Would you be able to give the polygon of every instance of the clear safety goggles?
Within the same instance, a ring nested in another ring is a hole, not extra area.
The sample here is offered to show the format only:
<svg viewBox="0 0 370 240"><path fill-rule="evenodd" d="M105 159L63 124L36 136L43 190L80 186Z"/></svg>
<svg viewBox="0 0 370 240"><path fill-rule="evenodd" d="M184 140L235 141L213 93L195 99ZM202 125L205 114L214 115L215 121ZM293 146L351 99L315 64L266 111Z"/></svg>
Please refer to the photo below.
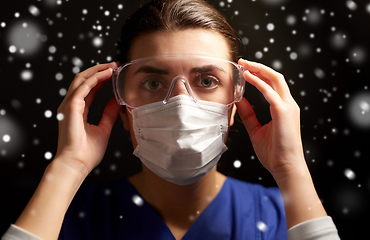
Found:
<svg viewBox="0 0 370 240"><path fill-rule="evenodd" d="M142 58L124 64L113 70L112 78L113 84L113 88L118 104L127 106L131 108L137 108L149 104L161 101L166 104L172 96L176 96L181 94L188 95L195 102L198 100L209 101L229 105L234 103L240 101L244 93L245 81L243 77L244 67L233 62L223 59L205 56L183 55L165 55Z"/></svg>

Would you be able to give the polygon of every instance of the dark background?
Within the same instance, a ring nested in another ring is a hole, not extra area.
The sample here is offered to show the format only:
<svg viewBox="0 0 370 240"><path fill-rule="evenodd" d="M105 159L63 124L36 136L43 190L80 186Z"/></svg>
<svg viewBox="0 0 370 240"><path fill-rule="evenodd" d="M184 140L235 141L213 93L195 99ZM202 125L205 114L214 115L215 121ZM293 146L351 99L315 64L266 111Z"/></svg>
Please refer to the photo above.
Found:
<svg viewBox="0 0 370 240"><path fill-rule="evenodd" d="M247 59L264 63L284 74L293 95L301 109L302 135L306 159L319 195L329 215L333 217L342 239L358 239L368 235L370 189L369 156L370 99L369 84L370 0L357 1L333 0L328 1L288 0L219 0L210 2L225 15L242 40L240 55ZM139 7L142 1L121 1L51 0L41 1L1 1L0 9L0 236L16 220L37 186L45 168L57 151L57 127L56 110L76 73L96 64L114 60L116 43L124 20ZM264 169L256 158L243 125L238 120L229 135L228 149L219 164L219 170L227 175L268 186L276 185L270 174ZM140 162L132 154L133 149L128 134L123 130L121 121L117 120L104 160L88 177L84 183L95 183L129 176L140 170ZM268 105L264 99L252 86L248 85L245 95L254 107L258 117L263 124L269 121ZM98 97L91 108L90 121L96 124L109 97L109 85ZM242 162L240 167L234 167L235 160Z"/></svg>

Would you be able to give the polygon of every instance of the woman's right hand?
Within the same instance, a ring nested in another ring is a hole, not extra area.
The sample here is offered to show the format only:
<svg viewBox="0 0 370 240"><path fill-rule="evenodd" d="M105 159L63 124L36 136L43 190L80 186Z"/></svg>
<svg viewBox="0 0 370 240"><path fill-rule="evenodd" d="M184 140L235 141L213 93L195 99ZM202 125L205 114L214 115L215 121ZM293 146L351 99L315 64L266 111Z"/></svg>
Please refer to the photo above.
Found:
<svg viewBox="0 0 370 240"><path fill-rule="evenodd" d="M64 99L58 109L59 119L59 132L57 153L53 161L59 161L87 176L101 161L105 153L112 128L115 121L121 108L113 97L106 106L101 119L98 125L92 125L87 122L88 111L97 92L101 88L105 82L111 78L113 69L117 67L117 63L113 62L112 63L102 64L94 66L82 72L77 74L72 82Z"/></svg>
<svg viewBox="0 0 370 240"><path fill-rule="evenodd" d="M60 231L65 214L74 196L81 184L94 167L100 163L105 153L111 131L120 109L114 98L107 104L100 122L97 126L91 125L87 122L88 110L97 92L111 77L112 73L112 69L117 67L117 63L113 63L103 64L92 67L76 75L70 86L67 94L58 109L59 119L59 128L58 149L55 158L48 166L34 194L24 210L15 223L19 227L43 239L57 239Z"/></svg>

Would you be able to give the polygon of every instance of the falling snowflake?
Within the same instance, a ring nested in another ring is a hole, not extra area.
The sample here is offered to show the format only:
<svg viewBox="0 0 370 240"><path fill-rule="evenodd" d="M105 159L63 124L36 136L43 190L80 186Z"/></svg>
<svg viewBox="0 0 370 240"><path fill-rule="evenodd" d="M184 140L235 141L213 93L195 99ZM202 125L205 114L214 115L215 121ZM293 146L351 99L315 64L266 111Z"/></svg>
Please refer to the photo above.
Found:
<svg viewBox="0 0 370 240"><path fill-rule="evenodd" d="M143 199L139 196L138 195L134 195L132 198L132 201L138 206L142 206L144 203Z"/></svg>
<svg viewBox="0 0 370 240"><path fill-rule="evenodd" d="M258 229L262 232L263 232L267 231L268 227L267 226L264 222L260 221L258 221L256 225Z"/></svg>

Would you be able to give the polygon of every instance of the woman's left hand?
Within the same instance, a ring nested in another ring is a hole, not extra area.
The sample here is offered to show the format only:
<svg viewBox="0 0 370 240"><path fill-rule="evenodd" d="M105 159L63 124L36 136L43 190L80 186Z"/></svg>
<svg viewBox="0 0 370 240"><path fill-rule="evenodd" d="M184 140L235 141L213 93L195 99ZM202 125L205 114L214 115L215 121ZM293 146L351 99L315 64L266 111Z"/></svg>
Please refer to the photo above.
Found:
<svg viewBox="0 0 370 240"><path fill-rule="evenodd" d="M303 164L306 164L304 158L300 130L300 110L290 93L288 86L283 75L264 65L240 59L239 64L244 66L246 70L244 73L245 80L257 88L263 95L270 105L271 116L272 120L267 124L262 126L257 119L253 109L247 100L243 97L242 101L236 104L238 112L248 132L256 154L263 166L276 178L292 171Z"/></svg>

